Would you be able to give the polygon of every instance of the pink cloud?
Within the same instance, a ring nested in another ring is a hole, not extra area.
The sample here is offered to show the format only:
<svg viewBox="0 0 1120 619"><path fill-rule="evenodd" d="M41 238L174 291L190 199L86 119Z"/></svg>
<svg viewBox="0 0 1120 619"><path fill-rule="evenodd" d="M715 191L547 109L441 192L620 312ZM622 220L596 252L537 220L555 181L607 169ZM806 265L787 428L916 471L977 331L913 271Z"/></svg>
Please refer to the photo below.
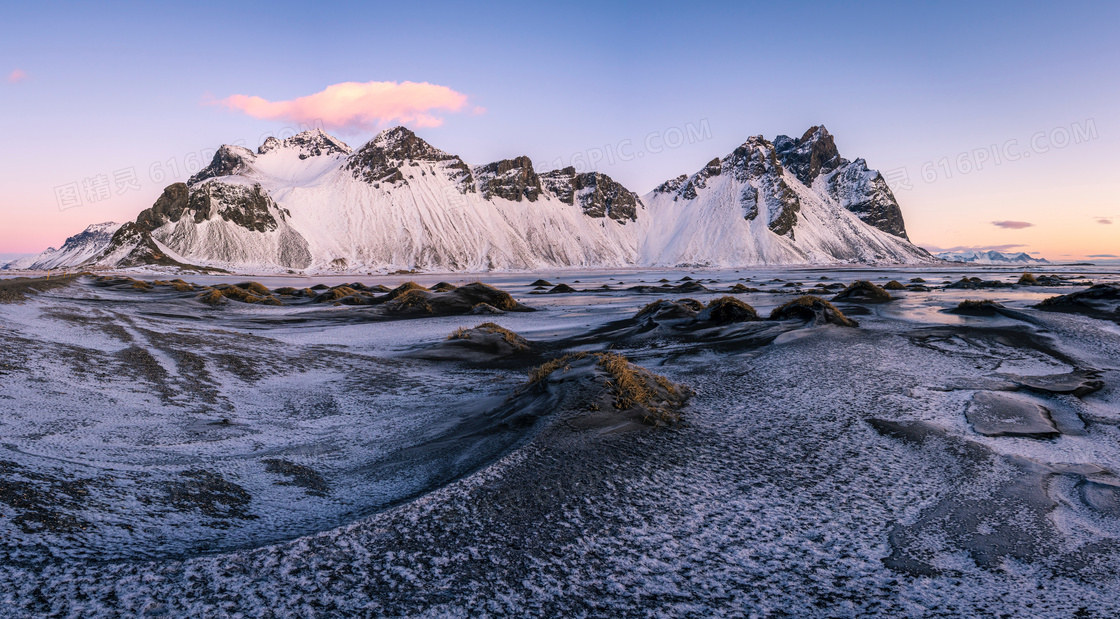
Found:
<svg viewBox="0 0 1120 619"><path fill-rule="evenodd" d="M993 221L992 224L998 227L1006 229L1022 229L1032 227L1035 225L1033 223L1020 221Z"/></svg>
<svg viewBox="0 0 1120 619"><path fill-rule="evenodd" d="M8 75L7 80L10 83L17 83L26 80L28 76L26 72L22 70L17 68Z"/></svg>
<svg viewBox="0 0 1120 619"><path fill-rule="evenodd" d="M1096 219L1098 224L1109 225L1113 224L1113 218L1109 217L1100 217Z"/></svg>
<svg viewBox="0 0 1120 619"><path fill-rule="evenodd" d="M402 82L347 82L329 86L321 92L287 101L270 101L257 96L233 95L217 103L259 119L280 120L296 123L311 124L320 121L325 128L353 132L373 132L393 123L411 124L417 127L435 127L443 123L442 113L460 112L467 107L468 97L447 87L428 83Z"/></svg>

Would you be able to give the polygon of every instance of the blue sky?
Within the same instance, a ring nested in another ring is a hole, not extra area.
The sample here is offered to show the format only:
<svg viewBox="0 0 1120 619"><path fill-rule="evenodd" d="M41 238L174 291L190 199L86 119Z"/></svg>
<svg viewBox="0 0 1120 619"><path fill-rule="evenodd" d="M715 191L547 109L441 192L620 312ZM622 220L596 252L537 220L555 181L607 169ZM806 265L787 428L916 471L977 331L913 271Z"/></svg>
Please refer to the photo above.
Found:
<svg viewBox="0 0 1120 619"><path fill-rule="evenodd" d="M7 124L0 159L0 253L38 251L95 222L130 219L223 142L257 145L264 135L299 127L283 121L253 118L212 102L240 93L276 101L307 96L343 82L426 82L452 88L485 113L444 113L442 126L417 128L433 144L474 164L527 153L541 167L604 158L595 166L640 193L728 152L751 135L798 134L821 122L833 133L842 154L890 173L913 240L931 247L1011 246L1055 258L1120 253L1120 181L1115 180L1120 126L1120 3L799 3L709 3L693 7L655 3L465 3L300 5L295 3L77 4L47 3L5 8L0 34L0 106ZM133 168L138 181L112 196L60 210L55 188ZM995 144L999 153L1030 151L1030 157L974 165ZM627 141L643 155L611 162L605 154ZM339 135L355 147L372 136L366 131ZM672 149L664 146L691 127L693 138ZM999 227L993 221L1025 221L1027 227ZM1064 135L1081 137L1058 149Z"/></svg>

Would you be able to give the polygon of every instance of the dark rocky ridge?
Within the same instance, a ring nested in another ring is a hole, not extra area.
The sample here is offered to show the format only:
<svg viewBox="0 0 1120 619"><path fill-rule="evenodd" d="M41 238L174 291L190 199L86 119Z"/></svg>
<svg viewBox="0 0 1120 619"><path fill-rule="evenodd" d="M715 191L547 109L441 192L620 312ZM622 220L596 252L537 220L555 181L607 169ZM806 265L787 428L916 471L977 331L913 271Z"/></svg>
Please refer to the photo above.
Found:
<svg viewBox="0 0 1120 619"><path fill-rule="evenodd" d="M828 182L828 193L848 210L856 214L864 222L886 232L908 240L902 213L896 199L880 172L868 169L863 159L856 159L832 176Z"/></svg>
<svg viewBox="0 0 1120 619"><path fill-rule="evenodd" d="M775 148L784 166L792 172L805 186L811 186L815 178L822 173L826 174L848 163L839 154L832 136L823 125L810 127L799 140L780 134L774 141Z"/></svg>
<svg viewBox="0 0 1120 619"><path fill-rule="evenodd" d="M782 164L804 184L811 187L818 176L828 176L827 183L828 194L867 224L894 235L908 240L902 213L896 199L883 177L878 171L869 169L862 158L851 162L840 156L832 135L822 125L811 127L798 140L780 134L773 143Z"/></svg>
<svg viewBox="0 0 1120 619"><path fill-rule="evenodd" d="M765 208L768 218L768 225L775 234L793 236L793 232L801 206L798 196L784 179L784 167L777 157L774 145L761 136L753 136L724 159L714 159L692 177L679 177L666 182L654 189L659 193L674 193L674 199L694 200L698 197L697 189L705 189L710 178L730 173L736 180L749 184L743 188L739 197L745 219L752 220Z"/></svg>
<svg viewBox="0 0 1120 619"><path fill-rule="evenodd" d="M540 196L542 192L541 179L534 169L529 157L521 156L514 159L507 159L476 167L473 171L481 194L486 199L498 197L513 201L519 201L523 199L534 203Z"/></svg>
<svg viewBox="0 0 1120 619"><path fill-rule="evenodd" d="M384 184L408 183L402 168L415 166L425 163L441 164L449 178L457 183L461 193L475 192L474 179L470 168L458 157L435 148L404 127L398 127L382 132L350 157L345 167L358 179L377 186Z"/></svg>
<svg viewBox="0 0 1120 619"><path fill-rule="evenodd" d="M619 221L636 221L638 209L642 204L637 194L628 190L623 186L606 175L597 172L577 173L574 167L569 167L552 171L541 176L544 187L561 201L573 206L577 199L585 215L595 218L609 217Z"/></svg>

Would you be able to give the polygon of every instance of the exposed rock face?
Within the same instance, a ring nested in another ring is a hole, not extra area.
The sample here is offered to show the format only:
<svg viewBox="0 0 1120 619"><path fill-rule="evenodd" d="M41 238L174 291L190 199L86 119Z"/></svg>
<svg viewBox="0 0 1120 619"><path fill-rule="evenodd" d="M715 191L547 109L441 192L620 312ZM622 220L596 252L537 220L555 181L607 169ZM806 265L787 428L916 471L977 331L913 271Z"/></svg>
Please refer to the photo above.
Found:
<svg viewBox="0 0 1120 619"><path fill-rule="evenodd" d="M833 138L824 126L813 126L806 131L800 139L794 139L781 135L776 138L774 144L783 165L795 175L804 185L811 186L815 178L821 174L826 174L848 163L839 154Z"/></svg>
<svg viewBox="0 0 1120 619"><path fill-rule="evenodd" d="M745 218L752 219L761 211L767 214L769 227L775 234L792 236L793 229L797 222L797 215L801 208L800 199L783 177L783 168L777 157L773 144L758 136L748 140L722 162L722 169L731 171L739 180L749 182L749 189L745 187L740 196ZM704 170L710 177L715 168L710 162Z"/></svg>
<svg viewBox="0 0 1120 619"><path fill-rule="evenodd" d="M473 173L481 195L487 199L498 197L513 201L527 200L532 203L539 198L542 192L541 179L535 171L529 157L522 156L514 159L503 160L474 168Z"/></svg>
<svg viewBox="0 0 1120 619"><path fill-rule="evenodd" d="M674 194L673 200L695 200L698 196L698 190L706 189L711 179L726 174L747 185L738 193L745 220L753 220L761 211L766 213L769 227L775 234L792 236L801 206L799 198L784 178L784 168L777 158L774 145L760 136L754 136L722 160L714 159L692 177L678 177L659 186L654 192Z"/></svg>
<svg viewBox="0 0 1120 619"><path fill-rule="evenodd" d="M784 135L776 137L774 145L781 163L804 184L811 187L819 176L826 176L828 193L845 208L859 216L865 223L901 238L908 239L900 207L882 175L877 170L869 170L863 158L850 162L840 156L832 136L824 126L813 126L800 139L794 139Z"/></svg>
<svg viewBox="0 0 1120 619"><path fill-rule="evenodd" d="M201 223L216 216L250 230L261 232L276 230L278 223L274 213L283 213L257 183L251 186L229 184L218 182L208 182L200 185L192 191L184 183L176 183L167 187L151 208L141 212L133 224L137 229L150 232L167 224L180 221L185 215L189 215L195 223Z"/></svg>
<svg viewBox="0 0 1120 619"><path fill-rule="evenodd" d="M219 218L249 232L262 233L278 231L288 212L277 206L259 184L234 184L210 179L191 187L179 182L168 186L152 207L141 212L134 221L124 225L114 235L108 246L98 257L98 262L115 257L119 266L161 265L168 266L187 266L172 258L156 244L157 240L170 247L190 247L195 243L203 242L193 230L183 230L183 224L199 224ZM306 240L286 227L277 242L276 263L292 268L303 268L311 261ZM245 248L238 242L226 248L218 257L232 261L240 258Z"/></svg>
<svg viewBox="0 0 1120 619"><path fill-rule="evenodd" d="M654 193L665 193L672 194L677 193L689 178L687 174L683 174L659 185L654 189Z"/></svg>
<svg viewBox="0 0 1120 619"><path fill-rule="evenodd" d="M345 167L353 173L354 178L379 186L384 183L391 185L407 182L406 176L425 173L429 170L414 171L409 168L422 168L425 163L434 165L428 167L434 173L438 170L457 183L460 192L464 194L475 191L473 176L469 167L459 157L434 148L405 127L397 127L383 132L352 155Z"/></svg>
<svg viewBox="0 0 1120 619"><path fill-rule="evenodd" d="M608 176L597 172L577 173L574 167L568 167L541 175L541 180L545 188L560 200L568 204L578 203L586 216L598 218L607 217L620 221L636 221L641 201L637 194L628 190Z"/></svg>
<svg viewBox="0 0 1120 619"><path fill-rule="evenodd" d="M153 230L169 222L178 221L188 207L189 191L187 185L182 183L175 183L165 188L164 191L151 208L142 211L137 217L134 224L137 228L149 231Z"/></svg>
<svg viewBox="0 0 1120 619"><path fill-rule="evenodd" d="M866 223L901 238L908 239L902 213L895 197L881 174L877 171L868 169L863 159L857 159L853 162L846 165L828 180L828 191L843 207L854 213Z"/></svg>
<svg viewBox="0 0 1120 619"><path fill-rule="evenodd" d="M276 230L279 224L272 212L282 212L258 184L250 186L225 184L218 182L210 182L202 185L189 196L188 208L194 212L194 221L199 223L216 216L250 230L264 232Z"/></svg>

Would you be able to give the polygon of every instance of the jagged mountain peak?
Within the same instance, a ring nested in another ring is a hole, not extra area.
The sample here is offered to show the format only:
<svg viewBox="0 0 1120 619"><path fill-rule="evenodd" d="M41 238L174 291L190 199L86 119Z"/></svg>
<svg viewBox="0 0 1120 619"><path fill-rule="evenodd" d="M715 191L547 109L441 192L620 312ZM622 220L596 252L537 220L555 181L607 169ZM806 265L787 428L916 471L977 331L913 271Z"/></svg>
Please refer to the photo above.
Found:
<svg viewBox="0 0 1120 619"><path fill-rule="evenodd" d="M830 173L848 162L840 156L833 137L823 124L810 127L798 140L784 135L777 136L774 143L776 151L784 166L794 174L804 184L810 187L818 175Z"/></svg>
<svg viewBox="0 0 1120 619"><path fill-rule="evenodd" d="M292 148L300 151L299 159L304 159L317 156L338 154L343 155L350 155L354 151L344 142L326 133L320 129L315 129L304 131L283 140L270 136L258 149L257 154L262 155L276 150Z"/></svg>
<svg viewBox="0 0 1120 619"><path fill-rule="evenodd" d="M222 145L216 152L210 164L194 175L190 177L187 184L192 186L207 179L244 173L251 168L250 164L256 159L256 154L244 147L233 145Z"/></svg>
<svg viewBox="0 0 1120 619"><path fill-rule="evenodd" d="M399 126L384 130L367 143L358 153L375 149L383 152L386 156L400 160L427 161L442 161L456 157L434 147L405 127Z"/></svg>
<svg viewBox="0 0 1120 619"><path fill-rule="evenodd" d="M415 167L422 163L438 163L443 169L443 173L455 182L460 193L474 192L473 177L469 167L459 157L433 147L410 130L401 125L381 132L350 157L346 167L358 179L379 187L384 183L394 186L401 182L407 184L406 174L401 170L406 167Z"/></svg>

